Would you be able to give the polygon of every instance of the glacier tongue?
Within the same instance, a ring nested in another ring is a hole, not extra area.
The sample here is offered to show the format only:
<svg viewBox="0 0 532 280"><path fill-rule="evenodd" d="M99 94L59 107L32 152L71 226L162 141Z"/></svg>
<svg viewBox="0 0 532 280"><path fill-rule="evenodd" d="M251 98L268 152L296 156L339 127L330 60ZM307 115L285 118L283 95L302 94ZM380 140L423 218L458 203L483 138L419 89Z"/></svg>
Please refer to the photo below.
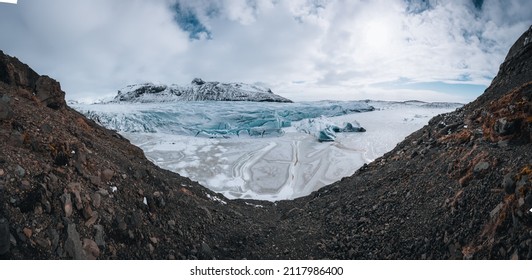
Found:
<svg viewBox="0 0 532 280"><path fill-rule="evenodd" d="M345 102L340 101L293 103L224 102L201 101L196 102L139 103L76 105L77 109L88 117L108 128L123 132L135 132L152 133L159 132L183 135L208 137L212 138L280 136L284 134L284 128L288 128L295 122L307 119L306 127L302 124L298 124L298 128L303 132L314 135L321 141L333 141L337 132L359 132L364 131L357 122L340 125L329 122L326 118L360 112L373 111L373 107L364 102L355 101Z"/></svg>

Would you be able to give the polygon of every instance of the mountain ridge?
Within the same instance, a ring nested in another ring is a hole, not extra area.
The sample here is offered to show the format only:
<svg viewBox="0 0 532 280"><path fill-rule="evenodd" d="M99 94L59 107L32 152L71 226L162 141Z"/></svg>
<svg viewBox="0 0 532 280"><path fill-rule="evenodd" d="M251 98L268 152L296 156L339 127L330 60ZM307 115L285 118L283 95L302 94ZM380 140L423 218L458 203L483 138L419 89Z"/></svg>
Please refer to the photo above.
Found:
<svg viewBox="0 0 532 280"><path fill-rule="evenodd" d="M199 78L194 78L189 86L182 86L174 84L169 86L162 84L157 85L152 83L148 83L129 85L118 91L117 96L110 102L156 102L179 101L205 101L209 100L216 101L245 101L268 102L293 102L290 100L275 94L268 88L256 85L241 83L232 83L206 82Z"/></svg>

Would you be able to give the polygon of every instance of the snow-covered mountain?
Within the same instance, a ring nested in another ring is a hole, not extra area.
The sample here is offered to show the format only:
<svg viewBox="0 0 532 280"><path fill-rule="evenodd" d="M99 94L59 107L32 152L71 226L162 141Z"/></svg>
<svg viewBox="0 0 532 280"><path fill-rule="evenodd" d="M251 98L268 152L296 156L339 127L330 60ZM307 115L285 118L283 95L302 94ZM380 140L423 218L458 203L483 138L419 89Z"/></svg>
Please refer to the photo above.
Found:
<svg viewBox="0 0 532 280"><path fill-rule="evenodd" d="M290 100L275 94L268 88L256 85L241 83L232 83L206 82L196 77L189 86L182 86L174 84L170 85L147 83L142 84L130 85L118 91L117 95L112 102L139 102L143 103L156 102L179 101L245 101L268 102L293 102Z"/></svg>

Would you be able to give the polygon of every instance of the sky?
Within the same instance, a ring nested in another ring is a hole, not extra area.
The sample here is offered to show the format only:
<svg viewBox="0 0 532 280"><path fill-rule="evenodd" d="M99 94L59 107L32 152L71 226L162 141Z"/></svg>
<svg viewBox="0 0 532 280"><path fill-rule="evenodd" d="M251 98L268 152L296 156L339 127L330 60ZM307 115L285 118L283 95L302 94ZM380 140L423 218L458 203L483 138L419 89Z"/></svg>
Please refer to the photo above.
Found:
<svg viewBox="0 0 532 280"><path fill-rule="evenodd" d="M381 100L410 100L468 102L480 95L492 80L510 47L532 23L532 0L465 0L461 1L415 0L190 0L19 0L17 4L0 3L0 50L17 57L42 75L47 75L59 80L68 100L92 101L116 95L117 90L131 84L147 82L186 85L195 77L208 81L257 83L270 87L273 92L296 101L329 99L338 100L376 99Z"/></svg>

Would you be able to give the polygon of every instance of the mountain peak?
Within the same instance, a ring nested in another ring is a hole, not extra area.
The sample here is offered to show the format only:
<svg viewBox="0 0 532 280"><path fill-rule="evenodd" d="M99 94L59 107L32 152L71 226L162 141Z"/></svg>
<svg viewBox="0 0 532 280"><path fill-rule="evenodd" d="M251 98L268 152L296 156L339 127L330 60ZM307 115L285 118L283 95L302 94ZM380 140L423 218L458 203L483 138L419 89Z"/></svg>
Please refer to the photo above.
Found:
<svg viewBox="0 0 532 280"><path fill-rule="evenodd" d="M204 82L201 78L194 78L191 83L193 85L201 85L205 84L205 80Z"/></svg>

